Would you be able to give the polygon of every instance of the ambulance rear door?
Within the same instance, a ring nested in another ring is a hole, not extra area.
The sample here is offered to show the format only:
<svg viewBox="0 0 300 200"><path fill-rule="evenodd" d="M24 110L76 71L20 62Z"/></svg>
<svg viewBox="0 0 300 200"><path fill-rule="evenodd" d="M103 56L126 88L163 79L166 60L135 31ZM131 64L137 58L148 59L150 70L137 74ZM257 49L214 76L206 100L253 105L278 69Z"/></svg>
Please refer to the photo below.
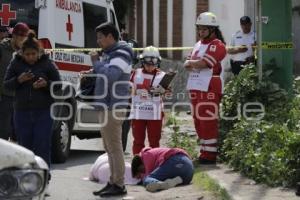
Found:
<svg viewBox="0 0 300 200"><path fill-rule="evenodd" d="M67 49L63 51L51 51L50 56L55 62L59 69L61 77L63 81L71 82L75 86L78 81L78 73L81 71L89 70L92 66L91 60L89 55L81 51L77 52L72 51L72 49L83 48L85 47L84 13L82 0L57 0L55 1L47 1L47 4L45 8L40 8L39 38L45 44L50 43L45 47L55 49L59 48L61 49ZM95 39L93 43L96 43Z"/></svg>
<svg viewBox="0 0 300 200"><path fill-rule="evenodd" d="M35 0L1 0L0 3L0 25L3 26L10 27L14 27L15 24L19 22L24 22L30 26L30 28L38 32L39 18L39 10L35 8Z"/></svg>

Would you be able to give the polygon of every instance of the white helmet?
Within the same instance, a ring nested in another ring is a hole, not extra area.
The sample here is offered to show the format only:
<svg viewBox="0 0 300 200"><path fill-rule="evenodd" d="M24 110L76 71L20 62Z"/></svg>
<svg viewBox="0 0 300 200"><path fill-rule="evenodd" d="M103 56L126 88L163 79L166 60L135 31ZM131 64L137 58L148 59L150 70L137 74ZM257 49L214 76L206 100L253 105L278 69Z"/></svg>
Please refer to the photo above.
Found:
<svg viewBox="0 0 300 200"><path fill-rule="evenodd" d="M198 16L196 21L196 25L211 26L219 27L217 26L219 26L216 15L210 12L205 12L203 13L202 13Z"/></svg>
<svg viewBox="0 0 300 200"><path fill-rule="evenodd" d="M143 52L140 56L140 58L143 64L144 63L155 65L158 65L160 63L161 59L161 58L158 48L157 48L153 46L149 46L145 48Z"/></svg>

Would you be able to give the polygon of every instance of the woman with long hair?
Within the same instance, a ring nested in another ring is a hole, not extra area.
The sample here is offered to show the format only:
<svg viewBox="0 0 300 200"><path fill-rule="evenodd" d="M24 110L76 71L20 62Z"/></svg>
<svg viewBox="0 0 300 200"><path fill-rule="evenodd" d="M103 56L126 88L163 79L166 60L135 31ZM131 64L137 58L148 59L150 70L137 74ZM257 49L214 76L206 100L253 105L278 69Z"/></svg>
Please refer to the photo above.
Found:
<svg viewBox="0 0 300 200"><path fill-rule="evenodd" d="M27 38L22 45L21 49L11 62L6 73L4 85L7 89L15 90L16 93L14 107L15 111L14 115L15 129L19 144L33 151L37 155L43 158L50 167L50 160L52 128L53 120L50 114L50 108L54 100L51 94L50 88L53 81L60 81L60 76L55 64L49 59L48 55L44 54L39 42L36 38L34 32L30 31Z"/></svg>
<svg viewBox="0 0 300 200"><path fill-rule="evenodd" d="M216 16L210 12L204 12L199 15L196 22L196 25L200 40L196 43L192 52L188 59L185 62L184 66L187 71L189 71L189 75L187 87L190 93L195 128L201 144L199 160L200 164L215 164L217 155L218 129L218 110L222 95L222 82L220 76L222 69L221 62L226 55L226 50L224 41Z"/></svg>

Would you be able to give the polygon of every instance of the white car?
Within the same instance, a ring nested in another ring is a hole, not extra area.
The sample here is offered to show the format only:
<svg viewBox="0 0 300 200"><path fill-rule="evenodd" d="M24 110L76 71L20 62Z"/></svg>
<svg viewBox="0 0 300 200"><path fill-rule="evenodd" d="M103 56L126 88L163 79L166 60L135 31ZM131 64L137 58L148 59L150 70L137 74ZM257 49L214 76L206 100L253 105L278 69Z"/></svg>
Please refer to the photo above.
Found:
<svg viewBox="0 0 300 200"><path fill-rule="evenodd" d="M25 148L2 139L0 139L0 200L40 200L44 199L45 194L45 190L47 186L48 182L49 170L48 166L42 158L35 156L33 152Z"/></svg>

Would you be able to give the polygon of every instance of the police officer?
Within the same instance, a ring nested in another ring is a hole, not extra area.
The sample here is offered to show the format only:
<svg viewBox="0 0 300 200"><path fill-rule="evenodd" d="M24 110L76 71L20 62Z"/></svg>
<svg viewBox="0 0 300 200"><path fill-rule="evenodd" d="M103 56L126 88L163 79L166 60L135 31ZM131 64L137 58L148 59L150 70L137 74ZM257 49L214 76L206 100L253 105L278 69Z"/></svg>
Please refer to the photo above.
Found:
<svg viewBox="0 0 300 200"><path fill-rule="evenodd" d="M242 69L242 65L247 65L245 64L253 63L254 61L253 45L255 45L255 33L251 30L252 24L250 17L246 16L244 16L240 18L240 22L241 30L237 31L232 37L231 41L230 48L228 48L227 53L232 55L232 57L230 61L231 65L231 68L234 75L238 75L239 73Z"/></svg>

